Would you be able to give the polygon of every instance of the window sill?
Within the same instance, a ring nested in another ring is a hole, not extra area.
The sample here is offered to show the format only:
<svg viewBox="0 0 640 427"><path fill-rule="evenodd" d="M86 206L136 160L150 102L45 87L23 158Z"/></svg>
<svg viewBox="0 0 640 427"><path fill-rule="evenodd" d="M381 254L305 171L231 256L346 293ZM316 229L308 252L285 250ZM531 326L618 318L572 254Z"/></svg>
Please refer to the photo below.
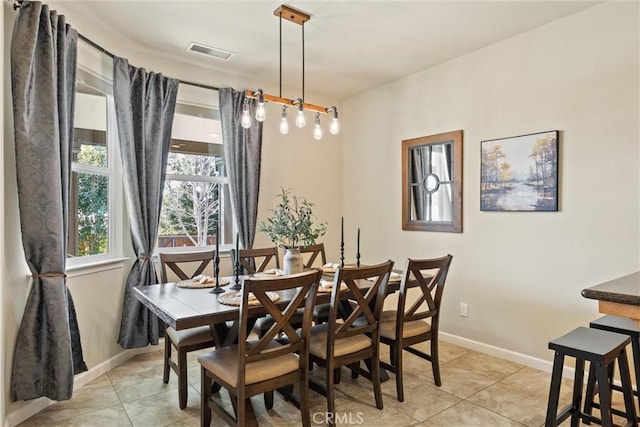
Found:
<svg viewBox="0 0 640 427"><path fill-rule="evenodd" d="M101 272L121 268L129 258L127 257L123 257L119 258L116 258L91 262L86 264L70 266L66 268L67 278L77 277Z"/></svg>

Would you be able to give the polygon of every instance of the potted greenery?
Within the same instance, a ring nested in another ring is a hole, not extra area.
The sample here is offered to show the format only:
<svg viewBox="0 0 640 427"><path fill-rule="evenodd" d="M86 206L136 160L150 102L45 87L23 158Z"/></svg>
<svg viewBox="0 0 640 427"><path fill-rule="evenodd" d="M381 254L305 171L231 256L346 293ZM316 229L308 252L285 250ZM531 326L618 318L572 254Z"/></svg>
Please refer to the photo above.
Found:
<svg viewBox="0 0 640 427"><path fill-rule="evenodd" d="M326 222L314 227L313 221L315 217L312 211L314 204L303 197L292 195L290 189L281 188L279 203L271 210L272 216L259 224L259 231L265 232L274 244L285 249L283 264L285 274L293 274L302 272L303 268L302 256L300 252L300 247L316 244L316 239L326 234Z"/></svg>

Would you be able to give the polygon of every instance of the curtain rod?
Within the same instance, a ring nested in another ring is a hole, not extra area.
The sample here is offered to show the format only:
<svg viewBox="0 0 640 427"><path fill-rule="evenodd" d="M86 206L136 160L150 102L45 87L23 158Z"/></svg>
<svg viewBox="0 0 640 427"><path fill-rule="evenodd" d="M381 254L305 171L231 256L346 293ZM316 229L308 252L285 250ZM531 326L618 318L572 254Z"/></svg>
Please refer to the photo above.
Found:
<svg viewBox="0 0 640 427"><path fill-rule="evenodd" d="M82 34L78 33L78 37L83 41L92 47L104 54L112 58L116 56ZM179 83L211 90L219 91L221 88L213 86L192 82L178 79ZM14 10L18 10L24 1L21 0L9 0L10 2L12 1Z"/></svg>
<svg viewBox="0 0 640 427"><path fill-rule="evenodd" d="M78 37L83 41L92 47L106 55L112 58L114 58L115 55L93 41L89 39L85 36L79 33L78 32ZM198 87L212 90L219 91L220 88L213 86L181 80L178 79L179 83Z"/></svg>

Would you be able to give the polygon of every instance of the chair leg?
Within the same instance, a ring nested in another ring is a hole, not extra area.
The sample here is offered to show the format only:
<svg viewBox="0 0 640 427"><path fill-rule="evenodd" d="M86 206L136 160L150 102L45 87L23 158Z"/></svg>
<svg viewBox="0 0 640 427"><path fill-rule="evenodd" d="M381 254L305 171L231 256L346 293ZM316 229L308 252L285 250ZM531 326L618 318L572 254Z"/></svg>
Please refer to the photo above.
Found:
<svg viewBox="0 0 640 427"><path fill-rule="evenodd" d="M180 409L185 409L187 404L187 395L188 391L187 380L187 354L186 350L180 348L177 350L178 354L178 383L179 405Z"/></svg>
<svg viewBox="0 0 640 427"><path fill-rule="evenodd" d="M211 410L208 404L211 393L211 379L205 374L206 370L203 368L201 368L201 398L200 407L201 417L200 415L201 423L201 427L209 427L211 423Z"/></svg>
<svg viewBox="0 0 640 427"><path fill-rule="evenodd" d="M633 393L627 357L625 348L623 349L618 358L618 363L624 398L625 404L625 411L627 415L627 421L631 422L631 425L637 427L638 423L637 423Z"/></svg>
<svg viewBox="0 0 640 427"><path fill-rule="evenodd" d="M632 341L632 360L634 364L635 369L635 383L636 387L635 392L638 402L638 409L640 412L640 339Z"/></svg>
<svg viewBox="0 0 640 427"><path fill-rule="evenodd" d="M335 384L339 384L341 380L341 368L336 368L338 369L334 369L334 382Z"/></svg>
<svg viewBox="0 0 640 427"><path fill-rule="evenodd" d="M595 363L590 363L588 378L587 386L585 396L584 413L588 415L592 415L594 405L595 393ZM589 424L591 423L588 419L583 421L584 424Z"/></svg>
<svg viewBox="0 0 640 427"><path fill-rule="evenodd" d="M171 357L172 347L171 341L167 333L165 331L164 344L165 342L164 356L164 360L163 381L166 385L168 382L171 368L169 362Z"/></svg>
<svg viewBox="0 0 640 427"><path fill-rule="evenodd" d="M269 410L269 409L273 409L274 401L274 391L272 390L264 393L263 397L264 399L265 408Z"/></svg>
<svg viewBox="0 0 640 427"><path fill-rule="evenodd" d="M334 370L332 365L327 364L326 369L326 382L327 404L327 412L328 422L331 427L335 426L335 407L334 384Z"/></svg>
<svg viewBox="0 0 640 427"><path fill-rule="evenodd" d="M557 425L556 419L559 400L560 388L563 368L564 356L563 354L556 352L554 358L548 402L545 425L545 427L553 427Z"/></svg>
<svg viewBox="0 0 640 427"><path fill-rule="evenodd" d="M309 378L308 371L304 371L302 380L300 383L300 394L299 401L300 405L301 419L303 427L310 427L311 423L309 403Z"/></svg>
<svg viewBox="0 0 640 427"><path fill-rule="evenodd" d="M403 383L403 360L402 348L396 344L391 349L395 363L393 363L395 370L396 384L397 398L399 402L404 402Z"/></svg>
<svg viewBox="0 0 640 427"><path fill-rule="evenodd" d="M351 371L351 377L352 379L356 379L359 377L360 371L360 363L359 361L355 363L350 365L349 366L349 367Z"/></svg>
<svg viewBox="0 0 640 427"><path fill-rule="evenodd" d="M571 427L578 427L580 423L581 418L580 413L582 394L582 389L584 377L584 359L577 359L575 363L575 368L574 385L572 401Z"/></svg>
<svg viewBox="0 0 640 427"><path fill-rule="evenodd" d="M438 341L437 336L432 338L431 343L431 361L434 380L435 385L439 387L441 386L441 379L439 366L438 347Z"/></svg>
<svg viewBox="0 0 640 427"><path fill-rule="evenodd" d="M611 409L611 393L608 381L608 375L606 367L601 364L596 364L596 374L598 387L598 391L600 403L601 425L604 427L612 427L613 425Z"/></svg>
<svg viewBox="0 0 640 427"><path fill-rule="evenodd" d="M372 363L371 372L375 398L376 403L376 407L381 410L383 409L383 405L381 388L380 371L379 355L377 353L372 359Z"/></svg>

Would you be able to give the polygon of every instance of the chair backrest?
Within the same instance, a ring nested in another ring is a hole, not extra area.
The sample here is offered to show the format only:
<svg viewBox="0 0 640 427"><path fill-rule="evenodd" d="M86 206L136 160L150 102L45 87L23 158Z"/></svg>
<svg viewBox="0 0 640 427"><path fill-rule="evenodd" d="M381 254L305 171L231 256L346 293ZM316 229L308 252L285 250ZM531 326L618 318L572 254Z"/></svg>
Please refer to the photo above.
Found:
<svg viewBox="0 0 640 427"><path fill-rule="evenodd" d="M396 324L396 337L402 337L402 328L404 323L417 320L431 319L431 331L437 331L441 304L444 287L452 259L452 254L443 257L434 259L407 259L405 270L400 286ZM415 300L407 308L406 303L408 290L416 285L412 281L417 281L420 291Z"/></svg>
<svg viewBox="0 0 640 427"><path fill-rule="evenodd" d="M269 359L296 352L302 355L308 354L309 338L314 306L318 288L322 275L322 271L318 269L309 271L294 275L284 276L245 278L243 282L243 292L240 310L238 353L240 358L238 384L244 379L245 365L252 362ZM257 341L247 342L247 337L251 330L248 326L249 319L256 316L249 313L250 309L249 300L250 295L256 298L262 307L273 319L273 324L267 332ZM285 307L269 298L268 292L280 292L286 291L287 298L291 298ZM297 320L292 318L300 306L305 306L300 335L296 334ZM274 348L273 340L281 333L288 339L288 343ZM301 368L308 362L308 357L300 356L300 363Z"/></svg>
<svg viewBox="0 0 640 427"><path fill-rule="evenodd" d="M389 277L393 266L392 260L377 265L356 267L345 267L336 269L332 291L328 321L329 335L327 342L327 357L332 357L335 340L361 334L371 334L373 344L377 345L379 332L378 323L381 313ZM341 301L351 307L351 311L341 324L336 322L339 314ZM345 283L346 287L342 293L340 283ZM348 295L349 301L344 301L344 294Z"/></svg>
<svg viewBox="0 0 640 427"><path fill-rule="evenodd" d="M161 281L164 283L168 282L167 268L173 272L180 280L187 280L203 273L207 267L213 260L215 255L215 251L207 251L205 252L175 253L160 253L159 257L161 265ZM187 265L191 267L187 271ZM192 269L192 273L186 273Z"/></svg>
<svg viewBox="0 0 640 427"><path fill-rule="evenodd" d="M322 267L327 263L326 258L325 248L323 243L315 244L300 248L300 252L306 259L304 262L304 268L309 269L313 267L315 263L319 261L321 264L316 266ZM305 255L305 254L311 254L307 259Z"/></svg>
<svg viewBox="0 0 640 427"><path fill-rule="evenodd" d="M275 263L275 268L280 268L278 248L274 246L275 247L263 248L241 249L239 251L240 262L242 266L248 274L253 274L265 271L272 261ZM231 251L231 259L236 260L236 254L234 248Z"/></svg>

